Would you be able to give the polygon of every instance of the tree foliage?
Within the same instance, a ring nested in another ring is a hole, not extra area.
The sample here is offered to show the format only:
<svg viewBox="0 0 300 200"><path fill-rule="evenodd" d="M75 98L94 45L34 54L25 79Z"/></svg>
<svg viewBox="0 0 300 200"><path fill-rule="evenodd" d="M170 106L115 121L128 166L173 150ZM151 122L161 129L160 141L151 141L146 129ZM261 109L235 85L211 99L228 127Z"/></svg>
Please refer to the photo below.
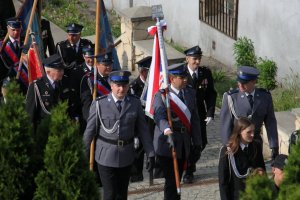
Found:
<svg viewBox="0 0 300 200"><path fill-rule="evenodd" d="M258 81L259 86L266 89L271 90L275 89L277 85L276 79L275 79L277 75L277 66L275 62L269 59L265 58L266 59L260 58L258 60L257 68L259 69L260 73Z"/></svg>
<svg viewBox="0 0 300 200"><path fill-rule="evenodd" d="M233 48L236 65L237 67L242 66L251 66L255 67L257 63L257 58L255 54L254 45L254 44L251 39L249 39L246 37L241 37L237 39L237 40L234 44Z"/></svg>
<svg viewBox="0 0 300 200"><path fill-rule="evenodd" d="M293 145L291 148L291 152L288 158L288 162L285 167L284 170L284 179L281 185L279 196L278 200L291 200L300 199L300 141L298 138L297 145Z"/></svg>
<svg viewBox="0 0 300 200"><path fill-rule="evenodd" d="M25 110L24 100L24 96L22 96L16 83L14 82L10 82L7 87L6 103L0 104L0 199L23 199L30 198L32 195L34 175L32 171L32 161L31 157L33 141L31 133L32 128L29 122L29 118Z"/></svg>
<svg viewBox="0 0 300 200"><path fill-rule="evenodd" d="M82 141L82 136L80 136L79 131L78 124L70 120L66 114L67 103L61 103L55 108L51 112L49 135L44 156L44 170L40 171L36 179L37 188L34 199L52 199L69 200L84 199L88 200L99 199L99 195L94 176L88 169L88 163L84 156Z"/></svg>

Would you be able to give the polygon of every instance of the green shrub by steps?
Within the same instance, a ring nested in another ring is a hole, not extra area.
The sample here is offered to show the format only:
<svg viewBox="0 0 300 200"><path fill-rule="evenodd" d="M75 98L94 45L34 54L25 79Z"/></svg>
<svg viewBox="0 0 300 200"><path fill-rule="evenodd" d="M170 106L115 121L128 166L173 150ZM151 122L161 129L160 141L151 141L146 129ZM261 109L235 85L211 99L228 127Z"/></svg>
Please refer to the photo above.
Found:
<svg viewBox="0 0 300 200"><path fill-rule="evenodd" d="M34 199L43 199L50 200L54 199L73 200L91 200L100 198L99 192L96 183L95 178L93 173L89 171L87 159L84 157L82 141L82 137L79 133L78 124L70 120L66 114L67 102L61 103L51 111L50 127L48 141L45 151L44 158L44 170L40 171L35 180L37 185L37 189L35 193Z"/></svg>
<svg viewBox="0 0 300 200"><path fill-rule="evenodd" d="M273 184L272 179L271 181L267 175L259 176L261 175L256 175L249 177L246 181L246 187L245 191L241 194L241 200L274 200L276 196L276 193L272 190Z"/></svg>
<svg viewBox="0 0 300 200"><path fill-rule="evenodd" d="M251 66L255 67L257 63L257 58L255 54L254 45L254 44L251 39L249 39L246 37L241 37L237 39L237 40L234 44L233 48L235 61L237 67L242 66Z"/></svg>
<svg viewBox="0 0 300 200"><path fill-rule="evenodd" d="M259 86L268 90L272 90L276 88L277 84L275 79L277 75L277 66L275 62L269 59L265 58L266 59L260 58L258 60L257 68L259 69L260 73L258 80L258 84Z"/></svg>
<svg viewBox="0 0 300 200"><path fill-rule="evenodd" d="M33 138L31 133L32 127L29 122L29 118L25 110L24 97L20 94L18 86L15 82L10 82L7 87L6 103L1 105L0 106L0 199L31 199L34 188L34 175L31 169L32 169L33 164L31 156L33 151Z"/></svg>

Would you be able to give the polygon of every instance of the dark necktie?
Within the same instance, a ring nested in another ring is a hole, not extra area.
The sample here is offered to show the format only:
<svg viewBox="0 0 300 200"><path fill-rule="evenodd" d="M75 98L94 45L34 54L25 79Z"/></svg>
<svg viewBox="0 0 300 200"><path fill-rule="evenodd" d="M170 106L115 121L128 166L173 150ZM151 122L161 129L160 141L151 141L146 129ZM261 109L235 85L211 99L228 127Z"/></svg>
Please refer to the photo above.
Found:
<svg viewBox="0 0 300 200"><path fill-rule="evenodd" d="M121 103L122 105L122 101L118 100L116 103L118 111L121 112L122 108Z"/></svg>
<svg viewBox="0 0 300 200"><path fill-rule="evenodd" d="M180 90L178 94L178 97L182 100L180 101L184 102L183 94L184 93Z"/></svg>
<svg viewBox="0 0 300 200"><path fill-rule="evenodd" d="M16 50L16 52L19 52L19 46L17 41L14 41L14 46Z"/></svg>
<svg viewBox="0 0 300 200"><path fill-rule="evenodd" d="M244 147L243 152L248 155L248 147L246 147L248 146Z"/></svg>
<svg viewBox="0 0 300 200"><path fill-rule="evenodd" d="M77 53L76 49L76 45L72 45L73 50Z"/></svg>
<svg viewBox="0 0 300 200"><path fill-rule="evenodd" d="M193 85L195 89L196 88L198 79L197 78L196 72L193 72L192 77L193 81Z"/></svg>
<svg viewBox="0 0 300 200"><path fill-rule="evenodd" d="M253 97L250 93L247 97L250 104L251 108L253 108L253 102L254 104Z"/></svg>

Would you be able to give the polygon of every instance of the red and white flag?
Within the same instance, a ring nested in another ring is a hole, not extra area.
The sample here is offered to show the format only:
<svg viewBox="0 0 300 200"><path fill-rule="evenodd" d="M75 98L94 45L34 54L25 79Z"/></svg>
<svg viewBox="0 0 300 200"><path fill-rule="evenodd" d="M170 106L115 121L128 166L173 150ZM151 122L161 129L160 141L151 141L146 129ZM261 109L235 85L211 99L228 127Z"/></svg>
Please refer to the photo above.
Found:
<svg viewBox="0 0 300 200"><path fill-rule="evenodd" d="M146 92L142 93L144 94L142 98L146 103L145 108L145 112L149 117L153 118L153 110L152 106L155 93L162 87L163 79L161 61L161 57L160 52L159 43L156 25L148 28L148 32L150 35L154 35L154 42L152 56L152 60L148 76L148 82L145 88Z"/></svg>

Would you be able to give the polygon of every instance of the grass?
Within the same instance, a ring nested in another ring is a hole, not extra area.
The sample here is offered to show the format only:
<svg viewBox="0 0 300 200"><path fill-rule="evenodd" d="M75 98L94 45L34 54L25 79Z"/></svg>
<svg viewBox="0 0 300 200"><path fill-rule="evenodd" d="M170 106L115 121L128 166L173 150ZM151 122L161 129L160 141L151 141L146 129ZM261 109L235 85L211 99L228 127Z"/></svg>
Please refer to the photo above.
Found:
<svg viewBox="0 0 300 200"><path fill-rule="evenodd" d="M42 14L43 16L57 25L64 30L66 30L66 26L70 23L77 23L83 25L84 27L81 34L83 36L89 36L95 34L95 16L92 15L89 9L87 4L78 0L48 0L46 7L45 5ZM108 11L109 15L110 25L111 25L112 33L115 38L121 36L120 23L120 19L114 11Z"/></svg>
<svg viewBox="0 0 300 200"><path fill-rule="evenodd" d="M290 110L294 108L300 107L300 76L298 73L294 73L293 70L290 70L290 74L286 76L276 89L272 91L272 94L274 106L274 110L277 111L283 111Z"/></svg>

